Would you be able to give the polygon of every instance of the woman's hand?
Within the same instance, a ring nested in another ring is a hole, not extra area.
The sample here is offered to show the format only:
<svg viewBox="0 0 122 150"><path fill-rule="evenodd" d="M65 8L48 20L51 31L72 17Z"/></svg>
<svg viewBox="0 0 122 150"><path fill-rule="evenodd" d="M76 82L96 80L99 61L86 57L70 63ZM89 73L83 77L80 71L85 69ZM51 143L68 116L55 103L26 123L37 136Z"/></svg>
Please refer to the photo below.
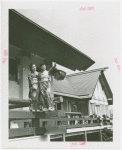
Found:
<svg viewBox="0 0 122 150"><path fill-rule="evenodd" d="M54 68L56 66L56 62L54 62Z"/></svg>

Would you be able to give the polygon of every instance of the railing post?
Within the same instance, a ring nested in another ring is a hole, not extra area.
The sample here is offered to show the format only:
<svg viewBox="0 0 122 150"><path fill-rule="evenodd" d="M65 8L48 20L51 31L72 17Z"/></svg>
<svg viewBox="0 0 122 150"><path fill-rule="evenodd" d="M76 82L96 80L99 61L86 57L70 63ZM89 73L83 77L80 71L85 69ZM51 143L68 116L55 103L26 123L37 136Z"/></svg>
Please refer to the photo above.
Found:
<svg viewBox="0 0 122 150"><path fill-rule="evenodd" d="M108 124L106 122L106 118L103 118L103 125L104 125Z"/></svg>
<svg viewBox="0 0 122 150"><path fill-rule="evenodd" d="M39 127L39 123L40 125L39 120L37 117L36 119L32 119L32 127Z"/></svg>
<svg viewBox="0 0 122 150"><path fill-rule="evenodd" d="M102 124L102 119L100 118L99 123L100 127Z"/></svg>
<svg viewBox="0 0 122 150"><path fill-rule="evenodd" d="M91 120L88 120L88 124L91 124Z"/></svg>
<svg viewBox="0 0 122 150"><path fill-rule="evenodd" d="M70 121L70 125L73 125L73 121ZM73 115L71 113L70 117L73 118Z"/></svg>
<svg viewBox="0 0 122 150"><path fill-rule="evenodd" d="M65 142L65 134L63 134L63 142Z"/></svg>
<svg viewBox="0 0 122 150"><path fill-rule="evenodd" d="M97 119L97 123L100 123L100 119Z"/></svg>
<svg viewBox="0 0 122 150"><path fill-rule="evenodd" d="M102 141L102 132L100 128L99 137L99 141Z"/></svg>
<svg viewBox="0 0 122 150"><path fill-rule="evenodd" d="M67 118L71 118L70 115L67 115ZM68 125L71 125L70 122L71 121L68 121Z"/></svg>
<svg viewBox="0 0 122 150"><path fill-rule="evenodd" d="M110 125L110 119L107 118L106 121L107 125Z"/></svg>
<svg viewBox="0 0 122 150"><path fill-rule="evenodd" d="M38 118L34 119L32 119L32 127L36 127L36 128L40 127L40 123ZM35 132L35 135L37 135L37 132Z"/></svg>
<svg viewBox="0 0 122 150"><path fill-rule="evenodd" d="M85 130L84 132L84 141L88 142L87 141L87 134Z"/></svg>

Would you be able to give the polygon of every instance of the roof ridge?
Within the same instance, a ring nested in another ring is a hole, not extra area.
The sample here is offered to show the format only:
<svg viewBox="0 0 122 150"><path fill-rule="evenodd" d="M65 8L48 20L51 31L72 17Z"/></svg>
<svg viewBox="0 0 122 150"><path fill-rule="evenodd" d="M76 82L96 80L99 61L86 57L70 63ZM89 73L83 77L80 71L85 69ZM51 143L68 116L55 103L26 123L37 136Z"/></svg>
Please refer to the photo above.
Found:
<svg viewBox="0 0 122 150"><path fill-rule="evenodd" d="M82 75L80 74L85 74L98 71L104 71L109 68L107 67L103 68L102 68L91 70L80 72L67 75L66 74L66 78L73 76Z"/></svg>

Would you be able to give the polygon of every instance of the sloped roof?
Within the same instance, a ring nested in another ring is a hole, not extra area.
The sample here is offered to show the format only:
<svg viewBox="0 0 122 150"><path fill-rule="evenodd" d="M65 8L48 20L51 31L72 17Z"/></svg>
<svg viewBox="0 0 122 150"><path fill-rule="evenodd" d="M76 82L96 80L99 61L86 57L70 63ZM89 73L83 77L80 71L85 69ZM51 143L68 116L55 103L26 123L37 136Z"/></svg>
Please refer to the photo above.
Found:
<svg viewBox="0 0 122 150"><path fill-rule="evenodd" d="M47 58L49 62L56 62L61 65L72 70L77 70L75 69L81 70L85 70L95 63L92 59L68 43L58 37L42 27L26 17L18 12L12 9L10 9L9 12L9 44L13 45L19 48L27 53L32 53L44 58Z"/></svg>
<svg viewBox="0 0 122 150"><path fill-rule="evenodd" d="M94 90L96 84L100 74L100 71L97 71L95 72L81 73L81 74L73 76L67 76L67 80L71 83L70 84L74 89L77 94L77 96L80 96L92 94Z"/></svg>
<svg viewBox="0 0 122 150"><path fill-rule="evenodd" d="M54 94L55 92L58 93L58 91L61 95L61 93L64 94L68 94L69 96L72 95L77 98L92 98L93 93L95 89L98 79L100 78L100 82L101 81L101 77L104 82L101 82L101 84L106 87L105 90L106 90L105 92L107 96L107 98L112 98L113 101L113 95L111 90L110 87L108 89L108 85L109 87L107 80L104 78L106 77L102 75L104 74L103 71L108 68L101 68L99 69L93 70L77 73L71 75L67 75L65 79L66 80L60 81L56 81L54 78Z"/></svg>
<svg viewBox="0 0 122 150"><path fill-rule="evenodd" d="M54 89L54 92L58 92L72 95L77 95L77 94L73 88L70 83L67 79L66 77L64 80L60 81L58 81L54 79L53 85Z"/></svg>

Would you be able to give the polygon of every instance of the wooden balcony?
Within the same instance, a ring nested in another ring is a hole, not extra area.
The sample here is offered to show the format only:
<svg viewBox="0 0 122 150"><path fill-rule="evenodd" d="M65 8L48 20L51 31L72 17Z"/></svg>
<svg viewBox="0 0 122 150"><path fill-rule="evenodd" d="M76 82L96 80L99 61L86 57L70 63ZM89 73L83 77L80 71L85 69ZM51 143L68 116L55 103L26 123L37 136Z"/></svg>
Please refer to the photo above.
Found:
<svg viewBox="0 0 122 150"><path fill-rule="evenodd" d="M29 100L20 100L10 99L9 102L9 139L19 139L27 137L34 137L48 135L50 136L50 140L60 139L64 141L65 141L66 138L71 137L77 135L83 135L83 141L87 141L87 134L94 133L99 133L99 140L102 141L102 133L105 127L110 127L111 121L106 118L103 119L93 118L82 116L80 112L67 112L60 110L51 111L43 112L35 112L27 111L21 110L23 111L15 110L11 110L15 108L27 107L31 104ZM62 102L64 102L63 101L62 97L58 97L54 99L55 103Z"/></svg>
<svg viewBox="0 0 122 150"><path fill-rule="evenodd" d="M16 138L41 135L46 135L50 134L51 135L55 135L55 136L60 134L64 135L65 133L66 137L70 129L81 129L78 131L78 130L75 132L79 132L82 129L80 128L84 129L81 131L85 131L87 127L96 127L101 126L101 120L99 120L96 118L82 118L80 117L80 113L76 113L76 112L69 113L62 111L58 111L58 110L50 112L39 112L21 111L16 111L10 110L9 113L9 139ZM108 120L103 119L103 125L107 125L109 124ZM66 116L69 114L75 116L79 115L79 117L73 118L75 117L69 118ZM16 124L16 126L12 126L12 122L14 124ZM51 124L50 125L47 123L51 122ZM23 126L21 125L22 126L19 125L23 123Z"/></svg>

